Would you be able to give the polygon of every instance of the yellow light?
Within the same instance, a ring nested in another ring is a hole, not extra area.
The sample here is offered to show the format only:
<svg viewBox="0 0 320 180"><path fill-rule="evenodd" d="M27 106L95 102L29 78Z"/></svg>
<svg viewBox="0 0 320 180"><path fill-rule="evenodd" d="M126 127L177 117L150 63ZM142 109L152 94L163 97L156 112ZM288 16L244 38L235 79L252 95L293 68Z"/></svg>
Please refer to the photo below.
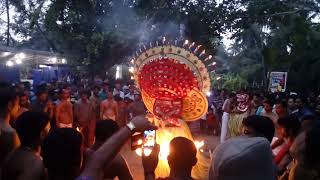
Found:
<svg viewBox="0 0 320 180"><path fill-rule="evenodd" d="M50 62L55 63L57 62L57 58L56 57L52 57L51 59L50 57Z"/></svg>
<svg viewBox="0 0 320 180"><path fill-rule="evenodd" d="M16 64L21 64L22 62L22 60L21 59L17 59L15 60Z"/></svg>
<svg viewBox="0 0 320 180"><path fill-rule="evenodd" d="M18 53L16 56L16 58L20 59L24 59L25 58L25 54L23 53Z"/></svg>
<svg viewBox="0 0 320 180"><path fill-rule="evenodd" d="M134 71L134 67L130 67L129 70L130 73L133 73Z"/></svg>
<svg viewBox="0 0 320 180"><path fill-rule="evenodd" d="M135 150L136 154L141 157L142 155L142 149L143 149L144 154L145 156L149 156L151 154L152 150L152 149L147 148L139 148Z"/></svg>
<svg viewBox="0 0 320 180"><path fill-rule="evenodd" d="M205 146L204 145L204 141L203 140L201 141L194 141L194 143L198 151L201 147Z"/></svg>
<svg viewBox="0 0 320 180"><path fill-rule="evenodd" d="M9 60L9 61L6 62L6 66L11 67L15 64L13 62Z"/></svg>
<svg viewBox="0 0 320 180"><path fill-rule="evenodd" d="M80 132L80 128L78 127L75 129L79 132Z"/></svg>

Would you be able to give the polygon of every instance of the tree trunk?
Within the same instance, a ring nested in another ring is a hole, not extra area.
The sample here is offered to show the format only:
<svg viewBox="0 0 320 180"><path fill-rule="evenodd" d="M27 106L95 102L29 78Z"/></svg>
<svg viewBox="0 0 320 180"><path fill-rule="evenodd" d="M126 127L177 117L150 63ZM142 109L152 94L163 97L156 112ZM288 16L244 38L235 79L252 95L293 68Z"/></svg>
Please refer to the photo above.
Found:
<svg viewBox="0 0 320 180"><path fill-rule="evenodd" d="M6 0L6 4L7 18L7 40L6 45L9 46L10 41L9 37L10 39L10 24L9 9L9 0Z"/></svg>

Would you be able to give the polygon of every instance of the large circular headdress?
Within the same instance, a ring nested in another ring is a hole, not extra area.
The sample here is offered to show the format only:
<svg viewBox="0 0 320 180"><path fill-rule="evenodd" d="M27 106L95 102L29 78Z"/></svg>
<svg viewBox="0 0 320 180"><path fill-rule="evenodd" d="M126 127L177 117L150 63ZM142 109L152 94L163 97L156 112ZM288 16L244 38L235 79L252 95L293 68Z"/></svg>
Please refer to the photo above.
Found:
<svg viewBox="0 0 320 180"><path fill-rule="evenodd" d="M189 44L188 40L185 41L182 47L176 46L177 42L173 45L167 44L164 38L160 46L157 41L155 48L150 43L150 47L148 50L144 45L144 51L140 50L132 60L133 66L130 70L133 74L133 78L136 82L138 87L140 88L143 100L148 110L153 114L157 116L161 119L166 120L173 124L177 123L174 119L180 118L186 121L193 121L198 119L206 113L208 108L208 102L205 95L210 91L210 77L207 69L205 63L211 61L212 57L211 55L205 58L205 50L200 51L201 45L197 46L193 43Z"/></svg>

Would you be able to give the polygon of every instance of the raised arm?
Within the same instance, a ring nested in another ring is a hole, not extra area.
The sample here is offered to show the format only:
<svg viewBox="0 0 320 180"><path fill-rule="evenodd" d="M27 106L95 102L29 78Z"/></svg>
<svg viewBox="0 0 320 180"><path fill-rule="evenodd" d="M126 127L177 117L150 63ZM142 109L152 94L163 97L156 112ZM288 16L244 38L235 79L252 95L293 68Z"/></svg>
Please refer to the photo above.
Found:
<svg viewBox="0 0 320 180"><path fill-rule="evenodd" d="M81 175L81 177L87 177L91 179L98 179L99 175L103 170L106 164L110 163L111 161L116 155L120 150L120 149L125 142L130 138L133 132L127 127L124 127L121 129L104 143L97 151L95 151L88 163L84 169ZM131 122L131 126L135 127L135 131L140 132L144 132L142 131L147 130L156 129L156 127L151 124L144 116L139 116L134 118Z"/></svg>

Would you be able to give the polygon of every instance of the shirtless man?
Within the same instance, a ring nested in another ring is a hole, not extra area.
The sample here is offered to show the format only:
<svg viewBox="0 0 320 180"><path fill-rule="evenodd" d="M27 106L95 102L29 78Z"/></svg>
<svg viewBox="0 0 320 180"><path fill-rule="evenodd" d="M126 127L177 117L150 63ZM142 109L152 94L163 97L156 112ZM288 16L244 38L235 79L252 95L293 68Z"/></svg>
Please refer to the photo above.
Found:
<svg viewBox="0 0 320 180"><path fill-rule="evenodd" d="M9 155L4 163L2 171L2 179L19 180L25 179L40 180L45 179L45 169L40 156L40 145L43 139L48 133L50 129L49 117L45 113L41 112L32 112L28 111L21 114L16 121L16 130L19 137L21 141L21 145Z"/></svg>
<svg viewBox="0 0 320 180"><path fill-rule="evenodd" d="M80 92L80 100L75 103L74 106L74 112L75 122L75 126L80 127L82 133L84 137L84 145L87 147L92 144L90 144L89 139L90 124L93 117L92 115L93 111L93 109L90 102L89 101L90 92L85 90Z"/></svg>
<svg viewBox="0 0 320 180"><path fill-rule="evenodd" d="M100 109L100 119L102 120L111 119L115 121L117 120L118 114L118 107L117 103L113 98L113 92L109 90L107 99L101 102Z"/></svg>
<svg viewBox="0 0 320 180"><path fill-rule="evenodd" d="M66 89L62 89L60 92L60 99L56 106L56 122L57 128L72 128L73 122L73 106L71 102L69 100L68 102L69 95L69 91Z"/></svg>
<svg viewBox="0 0 320 180"><path fill-rule="evenodd" d="M1 170L2 164L8 154L15 149L20 145L20 142L16 132L11 126L9 122L11 121L12 117L13 117L18 113L19 107L19 100L18 96L16 96L13 90L13 88L10 88L10 85L6 83L2 82L0 82L0 172Z"/></svg>
<svg viewBox="0 0 320 180"><path fill-rule="evenodd" d="M142 102L142 98L140 94L135 94L134 97L135 97L135 101L129 105L129 116L130 116L129 118L131 119L136 116L142 115L146 115L147 114L147 110L145 106L143 100Z"/></svg>

